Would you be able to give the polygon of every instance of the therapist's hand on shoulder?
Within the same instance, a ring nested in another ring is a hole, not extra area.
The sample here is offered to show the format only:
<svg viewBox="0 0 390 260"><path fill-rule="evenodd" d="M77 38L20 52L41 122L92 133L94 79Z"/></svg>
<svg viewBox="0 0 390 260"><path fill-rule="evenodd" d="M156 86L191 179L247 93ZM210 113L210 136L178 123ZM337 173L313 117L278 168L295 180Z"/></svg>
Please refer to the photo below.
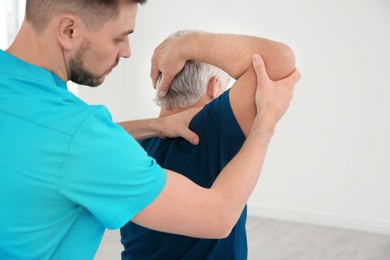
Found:
<svg viewBox="0 0 390 260"><path fill-rule="evenodd" d="M158 118L161 122L161 129L162 134L159 136L162 138L170 138L181 137L185 139L194 145L198 144L200 140L197 134L189 129L189 125L192 119L203 107L198 107L190 109L166 117Z"/></svg>
<svg viewBox="0 0 390 260"><path fill-rule="evenodd" d="M296 84L300 79L301 76L297 68L287 77L283 79L276 81L272 81L267 74L264 62L261 56L255 53L252 58L252 64L257 76L257 84L256 99L257 113L258 117L266 118L275 124L278 122L287 111L289 107L291 101L293 97L294 88Z"/></svg>

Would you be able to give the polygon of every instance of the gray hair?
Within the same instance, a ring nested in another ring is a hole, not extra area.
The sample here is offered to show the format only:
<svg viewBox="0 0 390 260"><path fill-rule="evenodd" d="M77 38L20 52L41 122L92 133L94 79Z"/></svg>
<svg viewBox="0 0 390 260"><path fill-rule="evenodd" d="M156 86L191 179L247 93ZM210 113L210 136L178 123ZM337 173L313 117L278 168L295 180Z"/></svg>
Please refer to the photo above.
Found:
<svg viewBox="0 0 390 260"><path fill-rule="evenodd" d="M202 62L191 60L187 60L182 70L175 76L165 97L160 99L157 94L155 101L162 108L168 110L176 108L186 108L193 105L206 94L209 81L214 77L217 77L221 82L223 86L227 86L231 78L226 72L219 68L209 64ZM177 32L169 37L179 37L190 32L191 31L179 31ZM157 90L161 79L161 74L157 82Z"/></svg>

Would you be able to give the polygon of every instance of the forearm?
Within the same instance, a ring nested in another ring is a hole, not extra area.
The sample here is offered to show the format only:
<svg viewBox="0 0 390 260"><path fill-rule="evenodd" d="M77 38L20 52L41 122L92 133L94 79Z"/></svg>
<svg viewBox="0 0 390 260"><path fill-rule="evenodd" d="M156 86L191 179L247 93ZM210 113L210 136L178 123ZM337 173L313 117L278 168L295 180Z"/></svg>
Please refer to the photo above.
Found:
<svg viewBox="0 0 390 260"><path fill-rule="evenodd" d="M195 114L198 113L201 108L194 108L169 116L156 118L154 119L148 119L129 121L121 122L117 123L122 126L125 130L137 140L145 139L151 137L170 138L181 137L193 144L196 145L199 143L199 138L196 133L192 132L188 127L189 124Z"/></svg>
<svg viewBox="0 0 390 260"><path fill-rule="evenodd" d="M221 208L217 209L222 215L231 217L229 225L233 226L236 222L255 187L259 178L265 159L269 143L274 133L275 127L273 124L269 124L264 120L256 119L249 135L246 141L240 151L221 172L211 188L211 192L219 197Z"/></svg>
<svg viewBox="0 0 390 260"><path fill-rule="evenodd" d="M161 136L162 132L161 131L160 123L160 119L156 118L157 119L146 119L129 121L119 122L117 123L121 126L131 135L137 140L140 140L145 139L150 137Z"/></svg>
<svg viewBox="0 0 390 260"><path fill-rule="evenodd" d="M181 56L187 59L197 60L208 63L221 68L234 78L237 79L247 70L251 67L251 56L256 53L262 56L267 69L268 76L273 80L278 80L290 75L295 68L295 58L291 49L285 44L258 37L241 35L227 34L218 34L198 32L186 34L182 39L183 43L179 49Z"/></svg>

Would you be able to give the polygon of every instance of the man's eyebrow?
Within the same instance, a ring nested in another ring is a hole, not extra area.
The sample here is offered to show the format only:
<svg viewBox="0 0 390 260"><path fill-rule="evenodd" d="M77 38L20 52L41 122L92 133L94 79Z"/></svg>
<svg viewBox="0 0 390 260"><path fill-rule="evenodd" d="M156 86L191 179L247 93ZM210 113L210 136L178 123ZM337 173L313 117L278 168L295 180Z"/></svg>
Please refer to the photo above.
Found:
<svg viewBox="0 0 390 260"><path fill-rule="evenodd" d="M135 32L133 31L135 30L128 30L130 31L126 31L122 33L123 36L127 36Z"/></svg>

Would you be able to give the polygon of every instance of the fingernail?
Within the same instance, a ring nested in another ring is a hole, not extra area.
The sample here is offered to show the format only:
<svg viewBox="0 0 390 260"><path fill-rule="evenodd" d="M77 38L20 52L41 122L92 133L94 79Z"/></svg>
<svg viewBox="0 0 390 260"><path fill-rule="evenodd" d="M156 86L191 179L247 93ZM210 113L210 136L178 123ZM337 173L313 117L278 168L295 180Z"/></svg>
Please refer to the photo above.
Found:
<svg viewBox="0 0 390 260"><path fill-rule="evenodd" d="M255 54L254 56L253 54L253 60L255 61L259 61L260 59L260 55L259 54Z"/></svg>

